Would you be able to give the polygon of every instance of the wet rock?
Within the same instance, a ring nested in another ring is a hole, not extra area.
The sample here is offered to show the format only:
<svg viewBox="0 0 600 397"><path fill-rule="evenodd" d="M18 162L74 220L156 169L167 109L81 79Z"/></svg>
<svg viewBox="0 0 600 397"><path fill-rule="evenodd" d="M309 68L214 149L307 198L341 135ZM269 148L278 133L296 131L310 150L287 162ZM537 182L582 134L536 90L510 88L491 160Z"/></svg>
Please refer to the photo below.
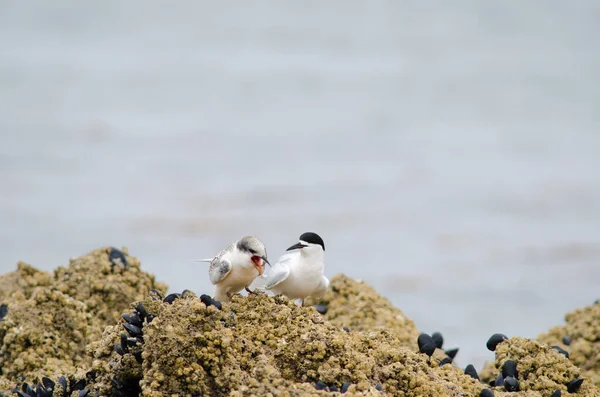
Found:
<svg viewBox="0 0 600 397"><path fill-rule="evenodd" d="M486 347L491 351L495 351L498 344L508 339L505 335L497 333L492 335L489 339L486 344Z"/></svg>
<svg viewBox="0 0 600 397"><path fill-rule="evenodd" d="M465 369L464 373L479 381L480 379L476 370L474 366L470 364L468 364Z"/></svg>
<svg viewBox="0 0 600 397"><path fill-rule="evenodd" d="M424 333L420 334L417 341L419 349L420 352L425 354L430 357L432 356L436 348L436 345L434 340L427 334Z"/></svg>
<svg viewBox="0 0 600 397"><path fill-rule="evenodd" d="M435 343L436 347L439 349L441 349L443 345L444 341L444 339L441 333L439 332L434 332L431 336L431 337Z"/></svg>

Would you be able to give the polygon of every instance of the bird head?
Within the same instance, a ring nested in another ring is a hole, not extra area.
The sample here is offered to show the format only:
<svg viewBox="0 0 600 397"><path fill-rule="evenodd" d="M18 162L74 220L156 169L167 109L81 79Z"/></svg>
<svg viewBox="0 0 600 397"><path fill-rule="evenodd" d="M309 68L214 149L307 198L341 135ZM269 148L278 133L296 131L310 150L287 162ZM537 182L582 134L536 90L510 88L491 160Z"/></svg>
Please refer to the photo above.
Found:
<svg viewBox="0 0 600 397"><path fill-rule="evenodd" d="M238 250L247 255L252 266L256 268L261 277L264 271L264 267L265 263L271 266L267 258L267 252L265 246L261 240L254 236L246 236L239 240L237 244Z"/></svg>

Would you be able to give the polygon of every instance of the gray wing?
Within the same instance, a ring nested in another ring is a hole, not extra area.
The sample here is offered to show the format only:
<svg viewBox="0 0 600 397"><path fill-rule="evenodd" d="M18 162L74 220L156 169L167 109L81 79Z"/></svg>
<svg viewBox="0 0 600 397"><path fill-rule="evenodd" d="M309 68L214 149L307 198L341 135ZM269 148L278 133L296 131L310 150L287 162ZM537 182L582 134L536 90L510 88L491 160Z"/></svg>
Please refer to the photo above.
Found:
<svg viewBox="0 0 600 397"><path fill-rule="evenodd" d="M283 281L288 277L290 273L290 269L287 263L291 258L285 255L284 255L277 264L273 266L272 270L267 279L265 287L266 289L270 289L281 283Z"/></svg>
<svg viewBox="0 0 600 397"><path fill-rule="evenodd" d="M215 285L224 279L230 274L232 267L230 262L219 257L216 257L211 261L209 269L209 277L212 284Z"/></svg>

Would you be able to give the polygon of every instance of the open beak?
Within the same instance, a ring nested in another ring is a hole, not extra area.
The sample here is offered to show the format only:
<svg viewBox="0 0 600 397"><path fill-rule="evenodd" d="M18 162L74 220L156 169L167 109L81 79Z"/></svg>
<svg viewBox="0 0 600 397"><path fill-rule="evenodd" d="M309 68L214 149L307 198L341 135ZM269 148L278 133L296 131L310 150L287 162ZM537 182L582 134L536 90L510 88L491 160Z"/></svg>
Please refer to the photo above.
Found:
<svg viewBox="0 0 600 397"><path fill-rule="evenodd" d="M260 256L254 256L251 258L252 262L257 270L259 274L259 276L262 276L264 271L264 266L261 262L261 260L268 264L271 266L266 257L267 256L258 257Z"/></svg>
<svg viewBox="0 0 600 397"><path fill-rule="evenodd" d="M308 246L299 242L294 245L290 246L286 251L292 251L290 250L300 249Z"/></svg>

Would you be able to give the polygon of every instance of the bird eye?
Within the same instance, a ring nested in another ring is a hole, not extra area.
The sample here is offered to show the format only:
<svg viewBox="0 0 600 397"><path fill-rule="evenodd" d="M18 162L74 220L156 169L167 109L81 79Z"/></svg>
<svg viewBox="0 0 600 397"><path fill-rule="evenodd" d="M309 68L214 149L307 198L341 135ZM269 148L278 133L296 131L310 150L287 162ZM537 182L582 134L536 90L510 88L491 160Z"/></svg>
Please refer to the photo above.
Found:
<svg viewBox="0 0 600 397"><path fill-rule="evenodd" d="M256 251L253 249L249 249L249 252L254 255L256 255Z"/></svg>

